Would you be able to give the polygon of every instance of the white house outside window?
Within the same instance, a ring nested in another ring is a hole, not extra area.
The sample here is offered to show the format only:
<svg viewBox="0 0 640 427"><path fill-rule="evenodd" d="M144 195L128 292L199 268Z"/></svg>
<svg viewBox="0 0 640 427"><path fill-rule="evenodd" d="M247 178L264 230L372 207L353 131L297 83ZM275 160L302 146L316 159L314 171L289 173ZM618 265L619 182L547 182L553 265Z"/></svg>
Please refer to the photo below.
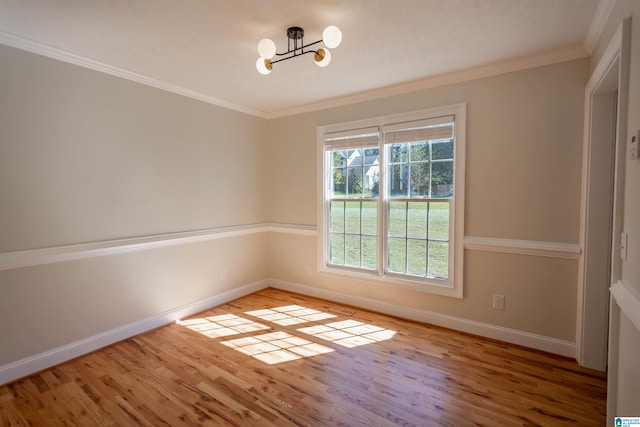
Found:
<svg viewBox="0 0 640 427"><path fill-rule="evenodd" d="M319 262L321 272L356 276L370 280L452 296L462 297L462 251L464 191L464 150L465 108L464 104L454 106L321 128L318 130L322 176L321 180Z"/></svg>

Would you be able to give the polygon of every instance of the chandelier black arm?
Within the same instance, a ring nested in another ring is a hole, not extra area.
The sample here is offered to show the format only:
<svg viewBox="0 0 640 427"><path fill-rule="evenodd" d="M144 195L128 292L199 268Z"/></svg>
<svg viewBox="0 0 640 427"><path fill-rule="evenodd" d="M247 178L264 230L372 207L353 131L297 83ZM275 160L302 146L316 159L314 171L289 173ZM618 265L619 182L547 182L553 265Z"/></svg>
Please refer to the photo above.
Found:
<svg viewBox="0 0 640 427"><path fill-rule="evenodd" d="M284 56L293 53L295 54L291 57L296 56L298 56L305 53L315 52L317 51L312 51L304 52L304 49L311 46L321 43L324 40L320 40L304 45L300 47L294 47L294 49L291 49L286 52L281 53L277 53L274 55L279 56ZM300 53L294 53L298 51L303 51ZM271 62L274 63L278 61L276 61ZM284 58L287 59L289 58Z"/></svg>
<svg viewBox="0 0 640 427"><path fill-rule="evenodd" d="M314 53L314 55L318 51L310 50L308 51L307 51L295 54L292 55L284 58L273 61L271 61L271 64L273 64L287 60L296 57L301 56L305 54ZM279 56L285 55L288 53L284 53Z"/></svg>

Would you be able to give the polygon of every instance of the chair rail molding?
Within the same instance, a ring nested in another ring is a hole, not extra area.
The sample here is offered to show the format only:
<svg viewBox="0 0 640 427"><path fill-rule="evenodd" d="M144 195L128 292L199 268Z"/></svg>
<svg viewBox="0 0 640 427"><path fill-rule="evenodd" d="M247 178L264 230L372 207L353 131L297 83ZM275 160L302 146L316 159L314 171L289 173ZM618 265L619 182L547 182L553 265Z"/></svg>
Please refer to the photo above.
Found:
<svg viewBox="0 0 640 427"><path fill-rule="evenodd" d="M640 332L640 295L630 286L621 280L619 280L611 286L610 291L616 303L625 315Z"/></svg>
<svg viewBox="0 0 640 427"><path fill-rule="evenodd" d="M245 225L224 227L190 231L170 233L86 243L0 253L0 271L31 266L118 254L169 246L187 244L202 241L268 232L286 233L315 236L316 234L315 226L275 223L261 223Z"/></svg>
<svg viewBox="0 0 640 427"><path fill-rule="evenodd" d="M466 236L464 240L464 248L468 250L475 250L505 253L547 257L578 260L581 253L580 245L575 244L539 241L494 238L486 237Z"/></svg>

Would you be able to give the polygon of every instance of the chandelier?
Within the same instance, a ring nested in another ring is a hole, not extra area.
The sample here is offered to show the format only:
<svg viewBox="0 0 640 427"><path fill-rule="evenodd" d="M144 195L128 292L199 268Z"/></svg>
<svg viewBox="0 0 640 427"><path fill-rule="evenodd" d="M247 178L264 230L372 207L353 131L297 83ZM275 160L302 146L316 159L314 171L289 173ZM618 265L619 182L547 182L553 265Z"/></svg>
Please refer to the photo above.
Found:
<svg viewBox="0 0 640 427"><path fill-rule="evenodd" d="M331 54L328 48L334 48L340 45L342 38L342 34L339 28L335 26L328 26L323 32L323 39L304 45L304 30L299 27L291 27L287 29L288 47L286 52L282 53L277 53L275 43L271 40L266 38L261 40L258 44L258 52L260 56L256 63L256 68L260 73L265 75L270 73L274 64L283 61L310 53L313 53L314 59L316 64L321 67L327 66L331 60ZM314 50L308 48L323 42L325 47L321 47ZM278 59L273 60L274 57L282 57Z"/></svg>

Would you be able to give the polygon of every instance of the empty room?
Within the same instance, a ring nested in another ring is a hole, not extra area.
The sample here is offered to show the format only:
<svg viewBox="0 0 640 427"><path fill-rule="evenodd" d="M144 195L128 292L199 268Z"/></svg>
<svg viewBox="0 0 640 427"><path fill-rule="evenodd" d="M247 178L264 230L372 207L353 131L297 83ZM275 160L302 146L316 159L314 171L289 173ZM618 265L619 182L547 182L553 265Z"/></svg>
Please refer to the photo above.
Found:
<svg viewBox="0 0 640 427"><path fill-rule="evenodd" d="M640 0L172 0L152 2L139 0L0 0L0 425L198 425L277 426L640 425L640 159Z"/></svg>

